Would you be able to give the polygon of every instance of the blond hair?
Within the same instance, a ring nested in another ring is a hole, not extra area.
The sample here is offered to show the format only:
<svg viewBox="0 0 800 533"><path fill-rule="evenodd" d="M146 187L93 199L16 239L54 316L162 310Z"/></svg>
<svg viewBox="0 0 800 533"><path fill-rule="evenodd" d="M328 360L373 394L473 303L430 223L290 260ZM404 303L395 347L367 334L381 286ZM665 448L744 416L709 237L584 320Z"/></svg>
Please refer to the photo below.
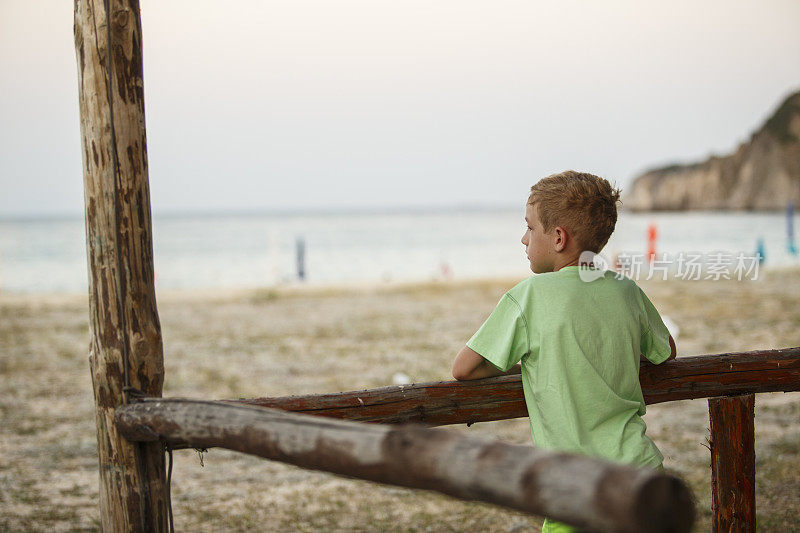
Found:
<svg viewBox="0 0 800 533"><path fill-rule="evenodd" d="M540 221L546 233L558 226L564 227L572 233L582 249L598 253L608 241L614 230L617 219L617 204L621 191L611 185L607 180L591 174L568 170L542 179L531 188L528 204L535 205Z"/></svg>

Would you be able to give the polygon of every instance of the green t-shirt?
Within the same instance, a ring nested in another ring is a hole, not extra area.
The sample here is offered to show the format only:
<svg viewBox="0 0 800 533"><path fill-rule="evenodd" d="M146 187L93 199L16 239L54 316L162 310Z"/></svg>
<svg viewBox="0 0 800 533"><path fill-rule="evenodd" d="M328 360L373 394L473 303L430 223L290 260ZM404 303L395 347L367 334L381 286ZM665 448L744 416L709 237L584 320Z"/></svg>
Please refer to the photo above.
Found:
<svg viewBox="0 0 800 533"><path fill-rule="evenodd" d="M646 426L641 417L645 412L645 405L638 377L641 354L657 365L670 356L669 333L653 304L635 282L610 271L599 273L594 281L582 281L579 266L569 266L558 271L531 276L506 293L488 319L468 342L468 346L504 372L521 360L523 386L534 444L543 448L585 454L624 463L656 467L662 463L663 455L645 433Z"/></svg>

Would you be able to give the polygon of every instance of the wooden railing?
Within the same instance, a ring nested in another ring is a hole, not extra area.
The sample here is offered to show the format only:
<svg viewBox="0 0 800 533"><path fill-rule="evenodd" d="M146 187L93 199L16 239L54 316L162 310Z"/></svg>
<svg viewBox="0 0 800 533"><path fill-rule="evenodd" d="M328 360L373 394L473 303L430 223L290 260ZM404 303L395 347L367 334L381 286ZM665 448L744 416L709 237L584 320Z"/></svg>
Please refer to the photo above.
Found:
<svg viewBox="0 0 800 533"><path fill-rule="evenodd" d="M754 393L800 391L800 347L785 349L684 357L658 365L644 364L640 371L640 381L646 403L650 404L689 399L709 398L713 525L714 531L755 531L756 508L755 503ZM418 422L433 426L507 419L527 416L520 376L516 375L466 382L448 382L428 383L328 394L236 400L242 403L330 417L380 423Z"/></svg>
<svg viewBox="0 0 800 533"><path fill-rule="evenodd" d="M520 375L513 375L473 381L424 383L327 394L230 400L236 402L322 416L368 422L393 423L418 422L433 426L500 420L527 416ZM683 357L659 365L643 364L640 370L640 380L646 404L653 404L671 401L768 392L786 392L800 390L800 347L786 349Z"/></svg>
<svg viewBox="0 0 800 533"><path fill-rule="evenodd" d="M303 466L361 478L432 489L467 500L479 493L482 501L501 503L516 509L554 516L575 524L613 530L687 530L694 516L684 485L668 477L650 479L645 483L631 471L603 471L620 482L615 484L598 482L592 485L600 491L580 492L566 472L575 467L574 458L563 463L563 456L542 457L540 450L471 440L467 437L445 436L418 429L367 430L362 424L326 426L312 423L309 417L294 418L277 410L315 416L385 424L420 423L431 426L500 420L527 416L520 375L471 381L426 383L326 394L204 402L174 399L150 399L117 409L117 427L128 439L145 442L164 438L174 447L219 446ZM712 497L715 531L755 531L755 478L753 393L800 391L800 347L785 349L684 357L659 365L644 364L639 372L645 400L649 404L688 399L708 398L711 421ZM477 474L464 483L465 473L448 471L448 449L471 449L475 458L493 457L489 463L518 465L498 477L484 475L490 468L479 459L470 464ZM581 493L569 503L549 501L541 495L548 490L554 493ZM510 479L514 479L514 491L528 494L527 500L503 500ZM600 512L590 503L598 499L618 501L619 506ZM550 482L539 479L537 462L551 464ZM632 512L645 499L656 514L637 515ZM401 453L388 443L404 442L412 452ZM600 467L590 462L578 467L588 475ZM365 448L373 451L366 465L362 460ZM653 494L670 495L661 501ZM285 444L302 441L299 447ZM610 490L623 490L613 497Z"/></svg>
<svg viewBox="0 0 800 533"><path fill-rule="evenodd" d="M174 446L181 444L207 448L216 446L304 467L393 485L432 490L458 498L486 502L553 518L595 531L646 532L689 532L694 519L694 506L690 491L679 478L653 470L611 463L590 457L547 451L530 446L514 445L413 424L399 425L372 424L318 417L237 403L194 400L149 398L118 408L115 422L117 430L129 440L140 442L166 441Z"/></svg>

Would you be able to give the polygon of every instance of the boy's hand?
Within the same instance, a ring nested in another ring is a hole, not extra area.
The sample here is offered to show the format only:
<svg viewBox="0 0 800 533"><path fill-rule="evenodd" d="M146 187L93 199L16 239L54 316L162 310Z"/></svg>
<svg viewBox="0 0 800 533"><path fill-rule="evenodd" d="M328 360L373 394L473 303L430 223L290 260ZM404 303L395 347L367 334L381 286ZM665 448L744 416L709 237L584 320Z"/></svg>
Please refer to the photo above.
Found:
<svg viewBox="0 0 800 533"><path fill-rule="evenodd" d="M507 372L503 372L497 368L479 354L470 348L466 346L458 353L453 363L452 374L456 380L472 380L503 375L518 374L522 371L519 363L513 367Z"/></svg>
<svg viewBox="0 0 800 533"><path fill-rule="evenodd" d="M672 336L670 335L668 340L670 345L671 353L667 360L668 361L676 358L677 349L676 348L675 342Z"/></svg>

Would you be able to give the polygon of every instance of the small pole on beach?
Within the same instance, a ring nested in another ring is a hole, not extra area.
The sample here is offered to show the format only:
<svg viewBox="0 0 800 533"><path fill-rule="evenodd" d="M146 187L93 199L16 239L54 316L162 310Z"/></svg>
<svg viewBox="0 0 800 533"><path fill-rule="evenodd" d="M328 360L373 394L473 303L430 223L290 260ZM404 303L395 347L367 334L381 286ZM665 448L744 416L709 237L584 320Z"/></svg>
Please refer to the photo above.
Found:
<svg viewBox="0 0 800 533"><path fill-rule="evenodd" d="M794 239L794 203L790 200L787 205L786 211L787 227L787 251L793 256L798 256L798 249Z"/></svg>
<svg viewBox="0 0 800 533"><path fill-rule="evenodd" d="M305 250L306 246L303 237L298 237L296 240L296 254L297 274L299 281L304 281L306 276L305 263Z"/></svg>
<svg viewBox="0 0 800 533"><path fill-rule="evenodd" d="M163 443L130 442L117 432L114 420L116 410L139 395L161 397L164 374L161 329L155 300L153 254L144 111L141 15L138 0L74 0L74 33L78 71L78 88L84 181L90 324L89 359L94 393L100 485L99 491L100 527L101 531L166 531L168 527L168 497Z"/></svg>
<svg viewBox="0 0 800 533"><path fill-rule="evenodd" d="M766 256L765 245L763 237L759 237L757 240L756 249L756 255L759 266L765 262Z"/></svg>
<svg viewBox="0 0 800 533"><path fill-rule="evenodd" d="M648 227L647 234L647 239L648 249L647 254L648 262L651 263L655 260L656 256L656 250L657 228L655 222L651 222Z"/></svg>

